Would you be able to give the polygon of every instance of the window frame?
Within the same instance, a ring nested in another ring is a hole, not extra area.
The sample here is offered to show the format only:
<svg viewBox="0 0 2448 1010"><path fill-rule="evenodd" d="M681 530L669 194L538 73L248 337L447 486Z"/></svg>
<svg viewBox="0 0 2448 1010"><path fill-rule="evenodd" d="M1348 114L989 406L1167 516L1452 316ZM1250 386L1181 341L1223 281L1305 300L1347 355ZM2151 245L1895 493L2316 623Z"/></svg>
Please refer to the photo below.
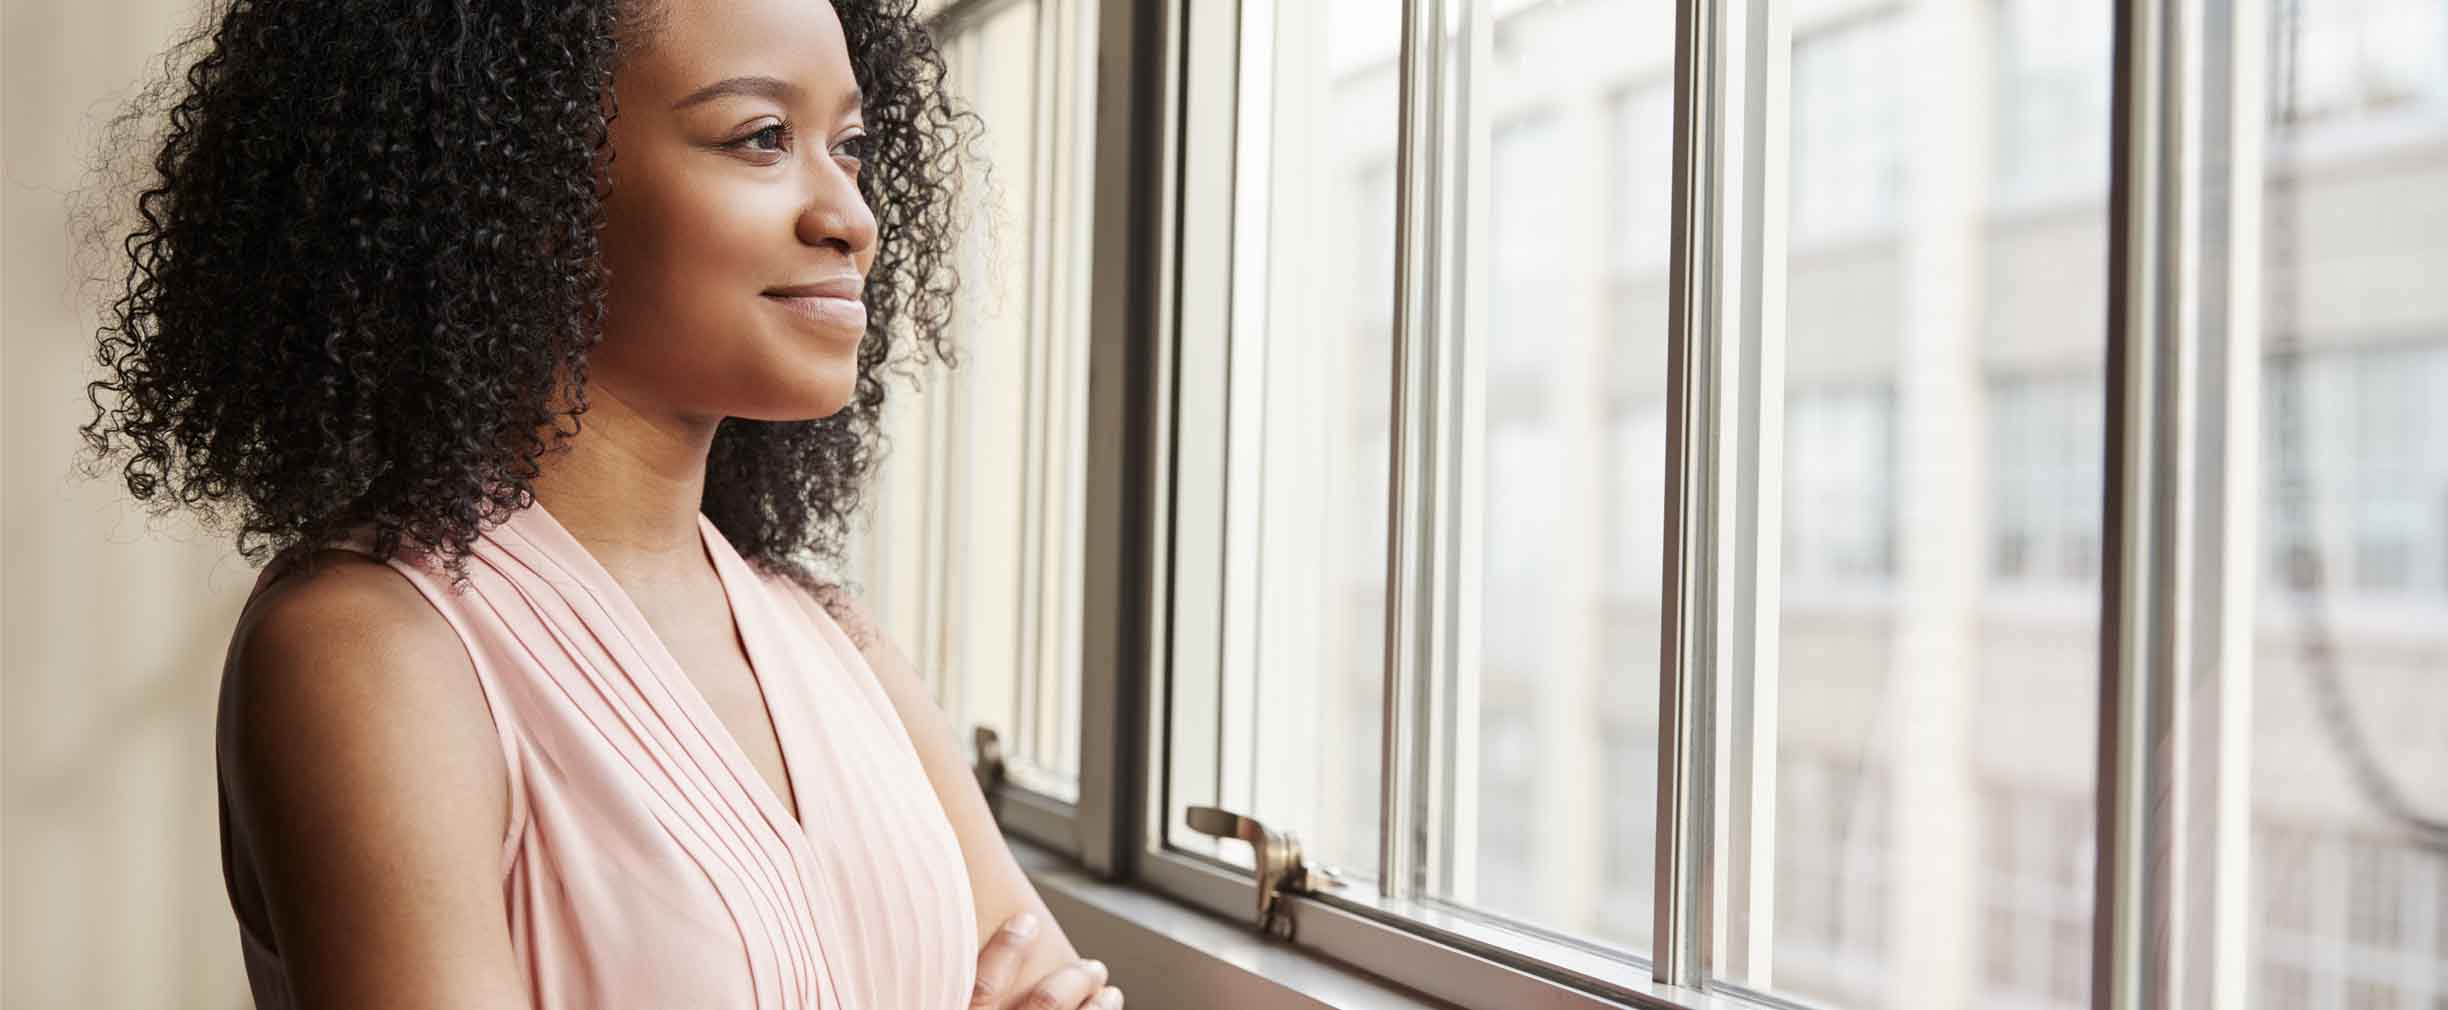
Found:
<svg viewBox="0 0 2448 1010"><path fill-rule="evenodd" d="M1094 416L1057 417L1081 410L1060 393L1054 370L1063 364L1040 352L1076 340L1063 335L1086 330L1086 347L1063 349L1090 359L1072 373L1082 380L1095 368L1094 307L1081 251L1093 254L1100 193L1085 185L1107 167L1104 138L1094 132L1102 91L1094 86L1104 49L1087 30L1104 14L1099 0L1034 0L1035 65L1029 131L1033 184L1027 192L1005 194L1031 220L1059 205L1063 235L1033 237L1027 248L1026 324L1033 336L1027 363L1031 396L1028 486L1022 489L1023 507L1040 520L1027 526L1033 541L1046 524L1038 513L1050 506L1045 490L1055 477L1037 475L1047 468L1049 429L1066 424L1084 429L1077 509L1094 521L1098 431L1108 430ZM1017 726L996 726L1006 755L991 771L971 750L997 824L1010 834L1070 858L1089 860L1097 850L1096 832L1110 830L1113 759L1081 749L1074 798L1065 798L1059 781L1008 755L1019 738ZM1091 596L1096 551L1112 547L1082 522L1081 625L1070 632L1079 635L1081 748L1111 735L1089 731L1091 651L1110 637ZM926 28L948 55L948 79L961 74L954 48L1020 0L940 0L920 5ZM1050 663L1040 640L1054 622L1039 610L1021 614L1023 638L1034 642L1018 691L1037 691L1039 678L1064 675L1059 649ZM939 555L918 574L927 601L943 598L949 576ZM937 396L922 402L935 425L960 412L957 396ZM1032 542L1030 570L1042 576L1049 553ZM958 475L929 472L930 488L958 487ZM929 511L929 529L952 521ZM933 653L920 643L922 667ZM930 471L953 468L931 460ZM951 670L933 669L933 676L951 676Z"/></svg>
<svg viewBox="0 0 2448 1010"><path fill-rule="evenodd" d="M2099 723L2090 1004L2099 1010L2160 1005L2200 985L2215 1005L2239 1005L2245 919L2223 909L2243 896L2249 801L2229 780L2245 751L2250 650L2259 365L2247 272L2257 268L2256 189L2235 183L2260 164L2263 20L2252 3L2233 0L2115 0L2111 95L2106 424L2100 564ZM1711 1008L1800 1005L1713 979L1705 911L1715 899L1773 908L1747 888L1743 838L1772 834L1773 779L1756 795L1717 796L1717 759L1773 763L1774 739L1756 739L1748 712L1774 712L1773 640L1754 626L1778 601L1739 572L1776 573L1781 432L1782 342L1782 259L1757 253L1787 227L1782 157L1750 157L1744 178L1725 178L1729 146L1775 151L1789 114L1776 82L1790 73L1790 0L1677 0L1669 366L1653 947L1646 966L1599 955L1564 938L1493 927L1397 893L1287 896L1300 948L1463 1006ZM1024 791L998 790L998 811L1014 834L1046 843L1102 879L1248 923L1257 891L1247 871L1165 846L1170 690L1184 562L1175 549L1185 444L1186 358L1227 318L1230 226L1235 10L1186 0L1066 0L1096 5L1095 163L1081 708L1080 801L1053 808ZM1432 0L1404 0L1397 228L1393 518L1411 517L1435 496L1423 441L1453 421L1449 405L1410 398L1429 371L1450 360L1436 319L1455 308L1429 268L1450 180L1436 171L1444 38ZM1429 760L1410 672L1433 641L1417 616L1443 587L1421 559L1439 546L1410 521L1391 534L1381 866L1392 880L1415 858L1396 786ZM2192 230L2206 208L2234 237L2223 256L2204 256ZM1464 0L1460 45L1487 45L1487 0ZM1727 114L1729 64L1750 75L1740 115ZM2208 854L2203 879L2177 881L2178 854ZM1768 674L1729 694L1720 672L1755 667ZM2234 58L2199 63L2204 36L2216 32ZM1730 656L1717 650L1721 610L1736 621ZM946 19L1008 1L954 0ZM1744 232L1730 228L1729 201L1751 209ZM1737 8L1751 21L1746 40L1726 34ZM1723 865L1725 896L1706 872L1713 856ZM2153 944L2155 929L2173 926L2182 942ZM2207 322L2181 310L2195 301L2215 308ZM1749 458L1765 469L1747 474L1723 461Z"/></svg>

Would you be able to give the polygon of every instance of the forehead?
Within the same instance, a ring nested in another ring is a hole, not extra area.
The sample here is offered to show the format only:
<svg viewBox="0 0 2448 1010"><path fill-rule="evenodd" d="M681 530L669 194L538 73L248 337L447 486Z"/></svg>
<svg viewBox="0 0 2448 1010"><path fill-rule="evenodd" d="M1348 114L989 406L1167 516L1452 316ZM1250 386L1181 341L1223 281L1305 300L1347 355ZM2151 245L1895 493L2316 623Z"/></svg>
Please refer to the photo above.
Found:
<svg viewBox="0 0 2448 1010"><path fill-rule="evenodd" d="M657 9L650 36L640 50L629 54L622 64L622 89L678 97L722 78L743 75L771 76L797 85L815 99L850 93L857 85L840 20L828 0L655 0Z"/></svg>

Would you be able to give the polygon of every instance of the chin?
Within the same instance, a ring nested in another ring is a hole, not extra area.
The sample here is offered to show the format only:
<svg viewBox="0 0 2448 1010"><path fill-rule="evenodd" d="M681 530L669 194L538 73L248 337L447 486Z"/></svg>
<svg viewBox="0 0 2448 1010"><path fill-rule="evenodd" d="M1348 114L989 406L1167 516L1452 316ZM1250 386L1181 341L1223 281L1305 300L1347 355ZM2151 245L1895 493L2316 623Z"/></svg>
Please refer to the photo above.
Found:
<svg viewBox="0 0 2448 1010"><path fill-rule="evenodd" d="M762 381L732 390L730 416L770 422L806 421L832 417L854 401L859 370L855 342L817 348L802 346L763 356L761 365L751 366Z"/></svg>
<svg viewBox="0 0 2448 1010"><path fill-rule="evenodd" d="M757 408L732 415L755 420L785 422L817 420L832 417L851 404L854 396L854 371L843 369L843 374L837 381L828 376L825 380L774 390L756 399Z"/></svg>

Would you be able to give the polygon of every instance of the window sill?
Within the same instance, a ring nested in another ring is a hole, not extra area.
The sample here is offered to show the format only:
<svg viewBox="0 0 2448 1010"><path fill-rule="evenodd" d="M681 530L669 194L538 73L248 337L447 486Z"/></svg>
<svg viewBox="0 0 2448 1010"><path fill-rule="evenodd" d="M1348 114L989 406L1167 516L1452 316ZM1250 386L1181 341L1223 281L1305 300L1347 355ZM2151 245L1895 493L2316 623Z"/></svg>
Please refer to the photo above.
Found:
<svg viewBox="0 0 2448 1010"><path fill-rule="evenodd" d="M1795 1005L1732 988L1705 994L1618 977L1595 984L1621 993L1609 999L1456 949L1368 924L1359 916L1303 904L1325 949L1358 951L1359 959L1351 964L1259 935L1250 925L1140 887L1099 881L1053 850L1007 835L1016 858L1078 949L1107 963L1137 1010L1451 1010L1461 1007L1543 1010L1758 1010ZM1397 973L1453 1000L1449 1003L1385 980Z"/></svg>
<svg viewBox="0 0 2448 1010"><path fill-rule="evenodd" d="M1006 836L1017 859L1077 949L1108 964L1114 984L1124 989L1132 1010L1242 1010L1259 1007L1293 1010L1445 1010L1447 1005L1421 997L1324 958L1261 937L1245 923L1232 922L1135 887L1099 881L1059 855L1025 839Z"/></svg>

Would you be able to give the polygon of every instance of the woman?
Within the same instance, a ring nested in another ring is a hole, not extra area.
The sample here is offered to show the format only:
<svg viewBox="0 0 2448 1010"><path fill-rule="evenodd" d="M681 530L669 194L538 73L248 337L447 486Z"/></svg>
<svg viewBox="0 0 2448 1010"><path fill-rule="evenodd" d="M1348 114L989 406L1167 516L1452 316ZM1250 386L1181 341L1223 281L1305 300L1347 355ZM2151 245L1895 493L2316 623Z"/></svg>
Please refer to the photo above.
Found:
<svg viewBox="0 0 2448 1010"><path fill-rule="evenodd" d="M226 878L257 1003L266 1008L1121 1006L1100 964L1079 961L997 834L943 714L855 598L817 573L837 555L877 444L886 364L946 354L953 183L968 123L942 94L943 62L906 0L456 0L232 0L180 48L201 51L180 81L157 84L117 125L164 124L102 340L88 449L156 509L192 508L231 527L248 559L268 562L230 638L217 732Z"/></svg>

